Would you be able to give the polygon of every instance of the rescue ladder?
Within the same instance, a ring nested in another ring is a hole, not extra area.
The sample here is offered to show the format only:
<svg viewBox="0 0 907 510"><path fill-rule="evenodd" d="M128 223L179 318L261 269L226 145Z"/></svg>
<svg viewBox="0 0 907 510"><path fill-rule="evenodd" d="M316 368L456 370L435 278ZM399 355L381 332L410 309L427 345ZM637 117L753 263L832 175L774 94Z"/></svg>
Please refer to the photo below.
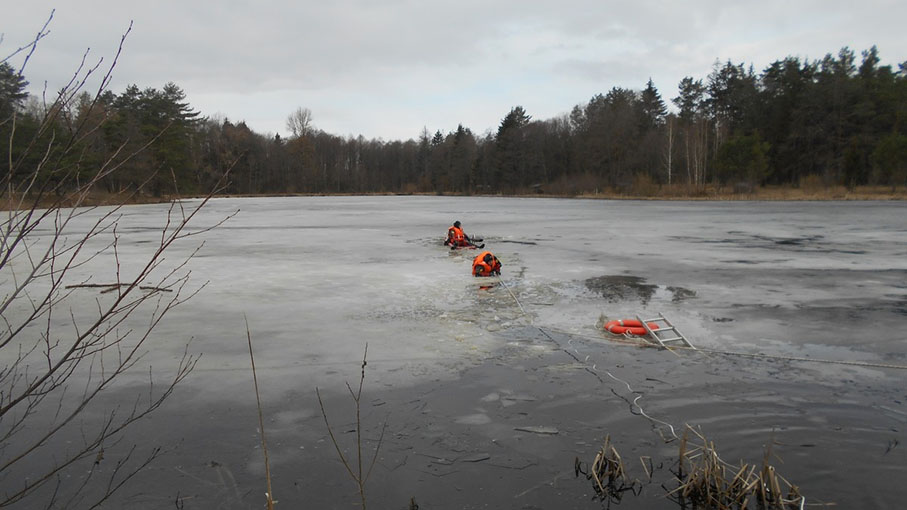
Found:
<svg viewBox="0 0 907 510"><path fill-rule="evenodd" d="M647 337L654 343L663 348L669 348L672 344L679 343L689 348L696 349L683 334L679 332L675 326L666 318L660 312L657 318L642 319L637 314L637 319L641 322L647 333ZM651 328L649 323L654 323L658 328Z"/></svg>

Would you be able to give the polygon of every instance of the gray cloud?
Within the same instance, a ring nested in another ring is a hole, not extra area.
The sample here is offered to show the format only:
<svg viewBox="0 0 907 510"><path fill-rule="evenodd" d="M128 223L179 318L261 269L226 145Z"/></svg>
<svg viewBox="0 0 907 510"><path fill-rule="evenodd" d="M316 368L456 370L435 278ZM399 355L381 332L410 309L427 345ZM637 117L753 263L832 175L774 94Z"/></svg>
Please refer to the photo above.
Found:
<svg viewBox="0 0 907 510"><path fill-rule="evenodd" d="M48 36L40 45L25 74L36 87L46 80L51 90L68 80L85 49L109 63L124 30L135 21L110 87L117 93L133 82L141 87L159 87L170 80L180 85L201 113L245 120L257 132L284 132L284 118L299 105L312 109L315 125L330 132L388 139L416 137L423 126L447 132L461 123L479 133L493 127L517 103L538 119L561 113L614 86L642 88L651 76L666 100L676 94L677 83L685 76L705 78L715 60L752 63L758 72L772 61L789 55L817 59L846 45L858 51L877 43L885 64L906 59L896 53L906 46L900 23L907 14L907 6L887 0L870 0L862 3L776 0L730 2L714 0L617 2L597 0L529 0L440 2L431 0L353 0L330 2L167 0L136 4L110 0L76 0L58 7ZM0 52L4 55L33 36L53 7L53 2L34 0L4 7L4 39Z"/></svg>

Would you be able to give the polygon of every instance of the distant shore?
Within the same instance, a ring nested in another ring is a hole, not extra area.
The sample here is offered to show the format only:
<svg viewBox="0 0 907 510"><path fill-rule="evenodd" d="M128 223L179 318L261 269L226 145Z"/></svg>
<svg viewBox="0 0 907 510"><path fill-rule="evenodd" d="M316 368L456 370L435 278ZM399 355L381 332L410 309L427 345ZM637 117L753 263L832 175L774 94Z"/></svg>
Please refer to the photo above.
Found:
<svg viewBox="0 0 907 510"><path fill-rule="evenodd" d="M512 193L483 193L479 192L470 194L449 192L383 192L361 193L284 193L251 195L245 194L227 194L218 196L337 196L351 195L371 196L394 195L450 196L472 196L564 198L619 200L694 200L717 201L751 200L764 201L825 201L848 200L907 200L907 186L894 188L890 186L858 186L851 188L843 186L822 186L818 185L794 187L771 186L755 187L744 191L736 190L731 187L672 185L640 185L636 184L625 190L612 189L571 193L547 192L543 187L536 191L528 191Z"/></svg>
<svg viewBox="0 0 907 510"><path fill-rule="evenodd" d="M583 192L574 194L537 192L508 194L500 193L476 193L472 194L452 193L408 192L338 193L229 194L218 195L218 197L313 196L471 196L534 198L593 199L606 200L667 200L726 201L842 201L857 200L898 201L907 200L907 186L893 189L889 186L860 186L850 189L843 186L835 186L814 188L768 187L755 188L747 192L736 192L728 188L717 189L713 187L693 188L685 186L662 186L645 192L606 190L595 192Z"/></svg>
<svg viewBox="0 0 907 510"><path fill-rule="evenodd" d="M892 188L888 186L858 186L850 189L844 186L790 187L764 186L741 191L728 188L676 186L654 186L649 189L620 191L616 190L605 190L572 194L539 192L506 194L500 193L491 194L477 193L473 194L418 192L329 193L274 193L252 194L217 194L214 198L242 197L338 196L392 196L401 195L438 196L481 196L535 198L560 198L614 200L667 200L724 201L843 201L858 200L881 201L898 201L907 200L907 187ZM107 206L111 205L165 203L175 199L191 199L204 197L201 195L166 195L158 197L139 194L128 195L105 192L88 193L82 202L81 206ZM0 209L11 210L11 200L7 197ZM51 200L41 200L39 207L51 206ZM73 204L63 198L63 206L67 207ZM27 199L23 205L30 206Z"/></svg>
<svg viewBox="0 0 907 510"><path fill-rule="evenodd" d="M650 194L639 195L606 193L587 195L581 197L612 199L689 200L726 201L744 200L769 201L828 201L851 200L907 200L907 186L893 189L889 186L858 186L850 189L844 186L812 187L792 187L764 186L742 192L727 188L716 189L712 187L701 189L695 189L684 187L662 187Z"/></svg>

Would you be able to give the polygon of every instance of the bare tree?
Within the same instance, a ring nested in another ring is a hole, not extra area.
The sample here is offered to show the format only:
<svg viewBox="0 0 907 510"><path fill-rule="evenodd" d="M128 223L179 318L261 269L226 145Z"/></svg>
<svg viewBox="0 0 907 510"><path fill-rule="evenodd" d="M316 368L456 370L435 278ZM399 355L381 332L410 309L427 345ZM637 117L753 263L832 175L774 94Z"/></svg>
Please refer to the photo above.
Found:
<svg viewBox="0 0 907 510"><path fill-rule="evenodd" d="M152 333L170 311L197 293L205 285L190 287L187 263L201 246L196 243L180 261L165 260L164 255L176 242L213 227L190 231L189 224L207 202L207 197L189 207L178 201L171 203L155 240L139 260L120 256L121 211L132 196L118 196L117 205L102 208L88 207L89 198L101 179L119 170L132 157L121 146L109 160L91 165L78 148L79 142L101 126L75 123L62 118L104 62L86 66L87 51L71 80L42 106L43 117L30 120L33 129L19 129L21 106L0 120L4 135L0 155L5 171L0 177L0 333L0 505L32 508L93 508L102 503L160 454L158 447L146 452L124 444L124 430L159 407L194 368L199 357L190 353L187 339L181 359L165 372L142 365L143 354L151 347ZM112 393L123 379L144 378L145 382L133 401L110 403ZM90 102L80 106L94 108L108 84L130 25ZM47 23L31 42L8 54L0 63L6 63L13 55L25 55L19 74L47 31Z"/></svg>
<svg viewBox="0 0 907 510"><path fill-rule="evenodd" d="M295 111L288 116L286 124L292 135L292 137L297 138L306 137L310 135L313 129L312 120L312 111L308 108L298 107Z"/></svg>

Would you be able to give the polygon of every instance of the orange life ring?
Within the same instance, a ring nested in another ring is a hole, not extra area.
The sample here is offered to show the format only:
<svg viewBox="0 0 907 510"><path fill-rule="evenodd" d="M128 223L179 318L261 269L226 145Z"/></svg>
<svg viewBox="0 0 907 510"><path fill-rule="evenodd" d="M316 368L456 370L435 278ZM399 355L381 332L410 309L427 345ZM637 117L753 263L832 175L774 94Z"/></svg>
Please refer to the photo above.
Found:
<svg viewBox="0 0 907 510"><path fill-rule="evenodd" d="M632 319L626 319L622 320L611 320L604 325L604 329L613 334L626 334L638 336L643 336L647 334L646 329L640 321ZM645 324L653 331L658 329L658 324L651 322Z"/></svg>

